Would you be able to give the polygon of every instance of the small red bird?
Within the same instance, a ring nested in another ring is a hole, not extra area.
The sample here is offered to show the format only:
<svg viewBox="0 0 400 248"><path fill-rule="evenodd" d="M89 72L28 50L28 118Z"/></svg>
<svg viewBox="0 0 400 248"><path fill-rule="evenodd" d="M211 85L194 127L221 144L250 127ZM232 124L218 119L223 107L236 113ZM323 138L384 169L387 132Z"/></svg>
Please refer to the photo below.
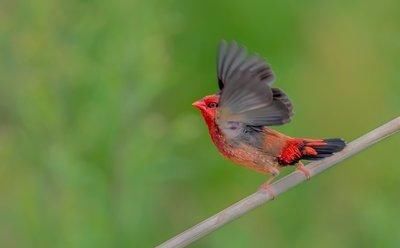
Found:
<svg viewBox="0 0 400 248"><path fill-rule="evenodd" d="M256 55L248 55L245 48L235 42L228 43L221 41L217 57L217 77L220 91L215 94L206 96L192 104L199 109L207 125L211 138L221 154L236 163L264 174L273 174L266 186L278 175L281 167L298 164L297 168L304 173L308 179L310 174L300 161L301 159L310 160L316 160L331 156L335 152L341 151L345 146L345 142L340 138L328 139L318 139L292 138L268 127L288 123L293 115L293 106L287 96L281 89L271 87L275 77L270 66L261 58Z"/></svg>

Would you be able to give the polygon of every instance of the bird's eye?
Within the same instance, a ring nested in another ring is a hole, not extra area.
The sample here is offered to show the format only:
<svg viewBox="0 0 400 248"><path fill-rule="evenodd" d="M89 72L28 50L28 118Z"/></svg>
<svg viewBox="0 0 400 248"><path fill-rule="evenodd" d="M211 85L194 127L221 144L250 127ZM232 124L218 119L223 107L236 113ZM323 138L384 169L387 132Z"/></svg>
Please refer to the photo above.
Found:
<svg viewBox="0 0 400 248"><path fill-rule="evenodd" d="M210 108L215 108L219 105L215 102L211 102L207 104L207 107Z"/></svg>

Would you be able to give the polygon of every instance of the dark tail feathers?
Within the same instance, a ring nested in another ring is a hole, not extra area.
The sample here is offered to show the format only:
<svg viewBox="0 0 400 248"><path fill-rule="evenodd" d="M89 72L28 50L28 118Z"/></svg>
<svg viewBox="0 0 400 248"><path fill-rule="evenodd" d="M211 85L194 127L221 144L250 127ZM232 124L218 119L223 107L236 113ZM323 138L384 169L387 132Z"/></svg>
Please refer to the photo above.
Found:
<svg viewBox="0 0 400 248"><path fill-rule="evenodd" d="M302 159L311 160L317 160L322 159L342 150L346 145L345 141L339 138L331 138L333 139L315 140L305 140Z"/></svg>

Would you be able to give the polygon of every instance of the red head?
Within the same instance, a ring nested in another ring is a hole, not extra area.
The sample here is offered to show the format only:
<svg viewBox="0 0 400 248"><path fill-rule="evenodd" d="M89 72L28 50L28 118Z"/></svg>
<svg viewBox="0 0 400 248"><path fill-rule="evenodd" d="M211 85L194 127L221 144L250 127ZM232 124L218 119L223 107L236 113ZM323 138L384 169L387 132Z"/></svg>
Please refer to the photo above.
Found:
<svg viewBox="0 0 400 248"><path fill-rule="evenodd" d="M215 118L219 100L219 95L213 94L215 95L209 95L193 103L192 105L201 111L203 117L208 125L214 123Z"/></svg>

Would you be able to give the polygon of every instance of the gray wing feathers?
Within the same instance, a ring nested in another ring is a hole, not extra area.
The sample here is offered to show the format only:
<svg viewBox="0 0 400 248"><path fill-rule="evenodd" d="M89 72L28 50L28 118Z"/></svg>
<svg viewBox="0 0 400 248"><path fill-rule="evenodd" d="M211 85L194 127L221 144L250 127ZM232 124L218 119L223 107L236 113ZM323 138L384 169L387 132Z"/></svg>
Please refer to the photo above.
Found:
<svg viewBox="0 0 400 248"><path fill-rule="evenodd" d="M238 122L254 126L265 126L282 124L288 122L290 118L290 113L286 107L286 105L280 101L273 100L273 93L270 87L259 80L256 75L248 71L242 71L241 74L237 73L229 79L229 83L224 88L221 94L219 105L218 120L220 124L224 124L220 122Z"/></svg>
<svg viewBox="0 0 400 248"><path fill-rule="evenodd" d="M274 101L278 101L284 104L290 113L291 113L290 116L293 116L293 106L287 95L280 89L278 88L272 88L273 95Z"/></svg>
<svg viewBox="0 0 400 248"><path fill-rule="evenodd" d="M272 100L272 92L269 88L262 84L256 79L254 75L247 71L248 72L244 71L236 74L229 79L229 84L226 85L222 92L219 107L229 107L230 110L235 113L238 114L270 104Z"/></svg>
<svg viewBox="0 0 400 248"><path fill-rule="evenodd" d="M290 118L293 114L292 105L286 94L279 89L270 87L275 77L270 66L260 57L257 55L248 56L245 48L235 42L229 43L221 41L217 58L217 70L218 80L221 91L218 113L218 124L225 129L236 129L241 126L240 123L251 126L261 126L280 125L289 122Z"/></svg>
<svg viewBox="0 0 400 248"><path fill-rule="evenodd" d="M221 90L227 82L227 79L232 76L236 73L242 71L250 71L254 73L257 77L259 79L270 85L274 82L275 77L270 66L261 57L256 54L249 56L245 47L238 44L234 41L228 44L226 41L221 41L218 51L217 60L217 73L219 86Z"/></svg>
<svg viewBox="0 0 400 248"><path fill-rule="evenodd" d="M240 65L244 63L247 55L246 49L242 46L239 46L235 41L228 45L225 41L221 41L219 48L219 51L217 59L217 70L218 80L220 85L220 89L222 89L224 84L229 76L231 76Z"/></svg>

